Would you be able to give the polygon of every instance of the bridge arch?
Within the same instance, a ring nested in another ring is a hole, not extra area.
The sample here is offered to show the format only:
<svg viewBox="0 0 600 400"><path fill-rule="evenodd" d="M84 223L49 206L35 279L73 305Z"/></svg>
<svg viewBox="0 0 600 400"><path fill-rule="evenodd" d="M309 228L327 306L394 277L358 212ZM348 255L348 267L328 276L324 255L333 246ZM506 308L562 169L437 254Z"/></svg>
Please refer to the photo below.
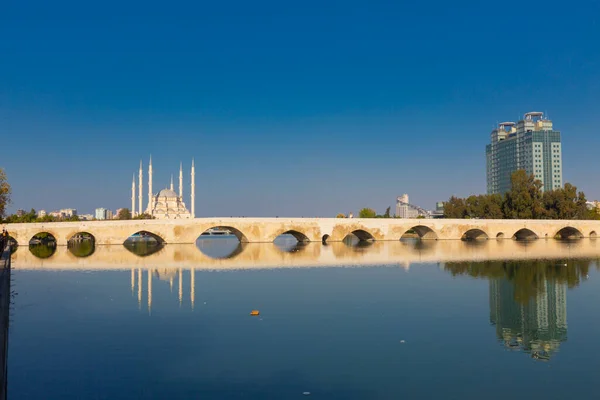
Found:
<svg viewBox="0 0 600 400"><path fill-rule="evenodd" d="M275 240L283 235L290 235L294 237L298 242L310 242L310 240L307 235L297 230L291 229L292 230L288 230L280 232L276 232L274 236L275 236L273 241L276 241Z"/></svg>
<svg viewBox="0 0 600 400"><path fill-rule="evenodd" d="M35 257L43 259L52 257L56 251L57 246L57 242L56 238L52 233L46 232L39 232L32 236L29 242L29 250Z"/></svg>
<svg viewBox="0 0 600 400"><path fill-rule="evenodd" d="M597 238L597 232L595 231L591 231L589 235L590 238L595 239Z"/></svg>
<svg viewBox="0 0 600 400"><path fill-rule="evenodd" d="M503 232L499 232L496 236L496 239L503 239L505 238L505 234Z"/></svg>
<svg viewBox="0 0 600 400"><path fill-rule="evenodd" d="M583 233L574 227L568 226L557 231L554 236L555 238L564 239L579 239L584 237Z"/></svg>
<svg viewBox="0 0 600 400"><path fill-rule="evenodd" d="M437 240L438 236L435 231L431 228L423 225L418 225L409 229L402 235L401 239L409 237L411 231L417 235L419 239L430 240Z"/></svg>
<svg viewBox="0 0 600 400"><path fill-rule="evenodd" d="M212 236L221 236L234 235L240 243L248 243L249 241L245 234L236 228L231 226L226 226L220 225L218 226L213 226L207 229L203 232L200 235L197 239L206 238Z"/></svg>
<svg viewBox="0 0 600 400"><path fill-rule="evenodd" d="M146 241L152 241L152 239L162 245L166 243L165 239L160 235L153 232L148 231L144 230L140 230L133 233L128 236L123 243L124 244L129 242Z"/></svg>
<svg viewBox="0 0 600 400"><path fill-rule="evenodd" d="M329 241L330 235L326 234L325 234L324 234L321 239L322 244L327 244L328 239Z"/></svg>
<svg viewBox="0 0 600 400"><path fill-rule="evenodd" d="M31 245L37 245L41 244L45 245L56 246L57 242L57 240L56 235L50 232L46 231L42 231L37 233L30 238L29 243Z"/></svg>
<svg viewBox="0 0 600 400"><path fill-rule="evenodd" d="M90 233L85 231L81 231L74 234L68 239L68 244L69 244L86 241L90 241L94 243L96 242L96 239L94 235Z"/></svg>
<svg viewBox="0 0 600 400"><path fill-rule="evenodd" d="M374 241L375 237L369 232L363 229L357 229L348 233L344 239L345 240L349 240L346 238L354 236L361 242Z"/></svg>
<svg viewBox="0 0 600 400"><path fill-rule="evenodd" d="M83 258L91 256L95 251L95 243L96 239L93 235L87 232L77 232L68 239L67 246L69 252L77 257Z"/></svg>
<svg viewBox="0 0 600 400"><path fill-rule="evenodd" d="M461 240L485 240L489 239L489 238L488 234L484 231L480 229L471 229L467 231L462 235Z"/></svg>
<svg viewBox="0 0 600 400"><path fill-rule="evenodd" d="M539 237L536 233L531 230L526 228L523 228L516 231L513 236L513 239L518 240L532 240L539 239Z"/></svg>

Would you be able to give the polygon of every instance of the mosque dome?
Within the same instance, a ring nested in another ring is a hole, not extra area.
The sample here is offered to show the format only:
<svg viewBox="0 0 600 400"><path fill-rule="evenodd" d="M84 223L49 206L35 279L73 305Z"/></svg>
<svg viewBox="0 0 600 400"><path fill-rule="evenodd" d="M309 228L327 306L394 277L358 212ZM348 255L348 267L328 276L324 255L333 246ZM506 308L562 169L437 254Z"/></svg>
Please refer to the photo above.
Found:
<svg viewBox="0 0 600 400"><path fill-rule="evenodd" d="M171 198L178 197L178 196L173 190L167 189L163 189L158 193L158 197L164 197Z"/></svg>

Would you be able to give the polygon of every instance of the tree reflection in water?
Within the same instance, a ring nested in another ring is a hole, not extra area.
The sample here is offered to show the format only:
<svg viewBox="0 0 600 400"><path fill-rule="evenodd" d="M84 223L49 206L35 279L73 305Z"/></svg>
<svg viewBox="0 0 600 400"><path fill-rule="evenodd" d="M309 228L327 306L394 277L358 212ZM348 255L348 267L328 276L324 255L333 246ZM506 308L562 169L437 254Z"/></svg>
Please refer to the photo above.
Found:
<svg viewBox="0 0 600 400"><path fill-rule="evenodd" d="M508 279L515 287L514 300L522 304L526 304L543 290L547 281L565 284L570 288L576 287L587 277L592 260L570 260L559 259L555 260L530 260L496 261L470 262L447 262L443 268L454 276L463 275L468 275L475 278L490 279Z"/></svg>
<svg viewBox="0 0 600 400"><path fill-rule="evenodd" d="M52 256L56 251L56 243L40 244L30 244L29 249L32 254L38 258L44 259Z"/></svg>
<svg viewBox="0 0 600 400"><path fill-rule="evenodd" d="M566 309L567 289L577 287L588 275L592 260L562 260L455 262L446 263L444 269L454 276L466 275L480 279L489 279L490 323L496 327L496 337L508 349L526 351L534 359L546 361L559 349L560 343L567 340L567 314Z"/></svg>
<svg viewBox="0 0 600 400"><path fill-rule="evenodd" d="M68 249L71 253L77 257L81 257L82 258L90 256L94 253L95 249L95 245L93 240L86 240L72 243L68 243Z"/></svg>

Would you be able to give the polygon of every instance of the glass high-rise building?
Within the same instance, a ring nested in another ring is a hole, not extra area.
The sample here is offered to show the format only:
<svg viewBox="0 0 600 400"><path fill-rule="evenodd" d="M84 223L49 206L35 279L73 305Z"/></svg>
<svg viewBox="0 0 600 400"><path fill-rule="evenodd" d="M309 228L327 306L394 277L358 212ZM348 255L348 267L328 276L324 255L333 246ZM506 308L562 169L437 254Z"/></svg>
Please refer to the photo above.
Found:
<svg viewBox="0 0 600 400"><path fill-rule="evenodd" d="M511 174L517 170L522 169L542 182L544 191L551 191L562 187L562 153L560 132L553 130L552 121L544 117L542 112L530 112L525 114L523 119L516 123L512 122L502 122L491 132L491 143L486 146L487 182L487 194L505 193L511 189Z"/></svg>

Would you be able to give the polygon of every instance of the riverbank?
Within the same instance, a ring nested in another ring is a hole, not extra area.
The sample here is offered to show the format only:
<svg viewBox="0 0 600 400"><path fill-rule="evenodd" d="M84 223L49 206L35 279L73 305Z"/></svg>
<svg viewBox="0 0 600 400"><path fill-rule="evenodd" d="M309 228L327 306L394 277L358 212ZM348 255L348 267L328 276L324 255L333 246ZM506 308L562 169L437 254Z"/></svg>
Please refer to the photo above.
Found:
<svg viewBox="0 0 600 400"><path fill-rule="evenodd" d="M0 400L5 400L7 396L7 363L8 349L9 319L10 299L11 259L10 248L7 247L0 255Z"/></svg>

